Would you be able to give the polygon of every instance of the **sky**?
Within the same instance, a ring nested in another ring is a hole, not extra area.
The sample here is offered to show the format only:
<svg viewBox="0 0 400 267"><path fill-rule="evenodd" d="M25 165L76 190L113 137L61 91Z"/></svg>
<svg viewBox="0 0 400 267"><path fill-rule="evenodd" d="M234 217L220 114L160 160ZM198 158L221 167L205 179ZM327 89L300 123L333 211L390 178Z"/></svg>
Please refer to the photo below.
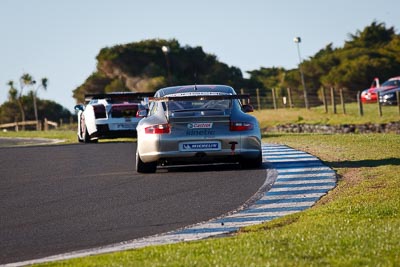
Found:
<svg viewBox="0 0 400 267"><path fill-rule="evenodd" d="M0 104L8 100L8 81L13 80L19 90L19 78L25 73L31 74L35 80L39 81L44 77L48 78L48 87L46 91L38 89L38 98L55 101L71 111L76 103L72 96L72 91L83 83L96 69L96 57L101 48L149 39L177 39L182 46L201 46L206 53L213 54L223 63L240 68L246 78L247 71L255 70L264 67L283 67L287 69L296 68L299 63L297 47L293 41L293 37L301 37L300 52L302 59L308 59L331 42L334 47L342 47L351 34L361 31L373 22L385 23L386 27L394 27L398 34L400 29L400 0L337 0L333 1L323 0L195 0L63 0L0 0Z"/></svg>

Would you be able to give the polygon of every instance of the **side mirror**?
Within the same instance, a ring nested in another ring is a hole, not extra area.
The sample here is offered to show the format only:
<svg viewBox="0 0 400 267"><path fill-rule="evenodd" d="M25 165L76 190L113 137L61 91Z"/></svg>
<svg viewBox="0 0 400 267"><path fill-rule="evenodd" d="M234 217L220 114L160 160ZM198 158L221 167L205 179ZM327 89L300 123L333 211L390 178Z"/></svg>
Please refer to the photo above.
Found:
<svg viewBox="0 0 400 267"><path fill-rule="evenodd" d="M80 104L77 105L73 108L77 111L84 111L85 108L84 105Z"/></svg>
<svg viewBox="0 0 400 267"><path fill-rule="evenodd" d="M254 109L252 105L246 104L242 106L242 111L246 113L253 112L254 112Z"/></svg>

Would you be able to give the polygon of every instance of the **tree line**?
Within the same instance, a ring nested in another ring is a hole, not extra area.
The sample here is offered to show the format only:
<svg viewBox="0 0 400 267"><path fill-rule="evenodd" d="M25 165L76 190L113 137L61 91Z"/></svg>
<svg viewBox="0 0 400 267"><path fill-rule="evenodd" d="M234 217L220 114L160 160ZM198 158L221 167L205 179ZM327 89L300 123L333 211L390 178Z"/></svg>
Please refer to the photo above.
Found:
<svg viewBox="0 0 400 267"><path fill-rule="evenodd" d="M155 39L151 40L145 40L140 42L103 48L96 57L97 61L97 69L93 74L88 77L84 83L73 91L73 95L77 102L83 102L85 93L104 93L116 91L125 91L152 92L162 87L170 85L174 85L210 83L227 84L240 88L245 85L245 80L240 69L236 67L231 67L226 64L219 61L215 55L205 53L201 47L181 46L177 40L168 40ZM163 51L163 47L167 49Z"/></svg>
<svg viewBox="0 0 400 267"><path fill-rule="evenodd" d="M318 104L322 102L322 87L329 91L332 87L338 92L342 89L348 101L356 101L357 92L368 88L374 78L378 77L382 82L391 77L400 75L399 71L400 67L400 35L396 34L393 27L387 28L384 23L379 23L375 21L361 31L358 31L354 34L349 34L349 40L345 41L344 47L333 48L332 42L319 51L313 56L305 60L300 64L303 71L307 90L312 103ZM266 88L276 88L279 95L285 96L288 87L298 92L294 95L302 99L302 91L299 69L286 70L282 68L261 68L260 70L250 71L251 79L255 79Z"/></svg>
<svg viewBox="0 0 400 267"><path fill-rule="evenodd" d="M177 40L152 39L102 48L96 58L97 62L97 68L86 80L83 84L73 90L73 96L77 103L84 103L84 94L93 93L104 93L117 91L152 92L162 87L171 85L190 84L227 84L239 91L242 90L254 96L258 93L265 96L270 95L273 88L276 99L289 99L288 92L291 92L290 99L297 103L304 103L304 95L299 68L287 69L280 67L261 67L260 69L248 71L250 78L244 78L242 71L238 68L219 61L217 56L203 51L202 47L181 46ZM385 23L374 21L362 30L357 30L354 34L350 34L342 47L333 47L332 43L328 44L314 55L306 59L299 65L304 73L304 79L308 95L308 101L312 106L323 105L323 91L333 89L346 95L346 101L355 101L357 93L369 87L372 80L376 77L383 81L391 77L399 75L400 63L400 35L396 33L394 27L386 27ZM30 74L24 73L19 80L19 89L14 81L9 82L8 100L0 106L0 123L14 122L16 120L42 119L46 116L50 120L68 119L71 115L69 111L53 101L38 99L37 92L47 88L48 78L43 78L37 83ZM272 105L272 97L266 97L267 101Z"/></svg>
<svg viewBox="0 0 400 267"><path fill-rule="evenodd" d="M240 69L226 64L218 60L217 56L205 53L201 47L181 46L177 40L152 39L139 42L102 48L97 57L97 70L80 86L73 91L73 95L77 102L83 102L84 93L101 93L115 91L128 91L151 92L161 87L179 84L209 83L227 84L238 90L242 89L254 95L257 88L261 93L268 92L273 88L279 98L287 97L287 88L291 88L293 101L304 102L304 97L300 73L298 68L288 70L282 67L265 67L247 72L251 75L248 79L244 78ZM392 26L388 28L385 24L374 21L362 30L349 35L343 47L334 48L332 43L328 44L314 55L302 62L300 66L303 70L305 83L312 106L322 104L322 86L328 91L331 87L338 91L342 90L349 101L355 101L357 92L368 88L371 82L375 77L379 77L382 81L399 74L400 64L400 37Z"/></svg>
<svg viewBox="0 0 400 267"><path fill-rule="evenodd" d="M0 124L14 122L16 121L21 122L32 120L38 121L46 119L56 121L62 120L69 121L71 115L70 111L54 101L41 99L37 96L39 90L47 90L48 84L48 78L44 77L38 82L28 73L23 73L18 82L11 80L7 83L8 89L8 101L4 102L0 107Z"/></svg>

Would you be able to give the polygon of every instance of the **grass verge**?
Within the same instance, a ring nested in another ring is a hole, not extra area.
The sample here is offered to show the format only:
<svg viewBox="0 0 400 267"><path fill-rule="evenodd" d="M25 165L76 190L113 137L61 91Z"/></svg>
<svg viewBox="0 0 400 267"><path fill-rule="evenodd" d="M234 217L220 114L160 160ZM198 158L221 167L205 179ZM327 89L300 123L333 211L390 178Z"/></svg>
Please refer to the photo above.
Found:
<svg viewBox="0 0 400 267"><path fill-rule="evenodd" d="M21 131L17 132L13 131L4 132L0 132L0 137L17 138L37 138L56 139L63 140L62 144L73 144L78 142L76 131L68 130L52 130L48 131ZM118 138L116 139L100 139L99 142L123 142L127 141L131 142L137 138ZM20 141L21 145L25 145L25 141Z"/></svg>
<svg viewBox="0 0 400 267"><path fill-rule="evenodd" d="M231 237L152 247L44 264L39 266L322 266L397 266L400 262L400 179L400 154L399 149L400 135L352 135L281 134L267 136L265 142L286 144L292 147L314 154L337 171L339 177L338 186L324 197L311 209L256 226L245 228Z"/></svg>
<svg viewBox="0 0 400 267"><path fill-rule="evenodd" d="M279 125L280 124L296 123L317 124L337 125L344 124L355 124L378 123L386 123L394 121L399 121L400 117L398 106L382 106L382 116L379 115L377 104L365 104L363 108L364 110L364 116L360 116L357 103L346 104L346 113L344 113L341 106L337 105L337 113L333 114L331 106L326 114L323 106L310 108L309 110L299 108L285 109L279 109L275 110L271 109L258 111L252 113L259 120L261 128Z"/></svg>
<svg viewBox="0 0 400 267"><path fill-rule="evenodd" d="M0 132L0 137L15 138L38 138L57 139L64 140L63 144L77 143L77 138L76 131L66 130L51 130L49 131L22 131L16 132L14 131Z"/></svg>

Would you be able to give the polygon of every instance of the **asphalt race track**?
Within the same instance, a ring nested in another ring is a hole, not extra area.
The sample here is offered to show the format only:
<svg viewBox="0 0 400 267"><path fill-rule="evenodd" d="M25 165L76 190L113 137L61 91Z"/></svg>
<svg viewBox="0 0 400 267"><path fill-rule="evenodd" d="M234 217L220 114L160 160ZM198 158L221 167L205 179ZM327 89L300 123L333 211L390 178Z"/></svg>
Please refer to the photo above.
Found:
<svg viewBox="0 0 400 267"><path fill-rule="evenodd" d="M184 168L160 171L155 174L137 174L134 167L136 143L100 143L98 144L86 144L6 148L0 148L0 264L22 261L129 240L161 233L211 219L236 209L251 198L263 184L266 178L266 170L242 170L233 165L213 167Z"/></svg>

